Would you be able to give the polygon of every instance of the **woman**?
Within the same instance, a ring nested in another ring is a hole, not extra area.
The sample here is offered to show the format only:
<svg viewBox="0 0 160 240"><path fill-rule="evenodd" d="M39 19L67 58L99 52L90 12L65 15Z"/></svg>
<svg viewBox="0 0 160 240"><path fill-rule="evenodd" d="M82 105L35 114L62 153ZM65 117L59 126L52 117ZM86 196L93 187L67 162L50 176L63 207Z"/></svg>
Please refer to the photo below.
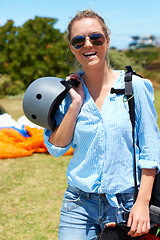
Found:
<svg viewBox="0 0 160 240"><path fill-rule="evenodd" d="M57 124L56 129L52 132L46 129L44 133L45 144L52 155L58 157L65 153L71 145L74 149L74 155L69 164L67 171L68 188L64 195L61 213L59 232L59 240L68 240L72 239L81 240L90 240L95 238L106 225L112 227L117 223L122 222L122 212L131 210L127 224L130 228L128 235L136 237L148 232L150 228L149 205L155 175L156 171L159 167L160 152L158 138L159 140L159 131L156 122L156 114L153 99L153 91L152 86L149 80L141 80L137 77L133 77L133 89L135 97L136 107L136 120L135 139L136 147L137 169L139 177L138 182L140 186L138 196L134 205L133 203L134 187L132 145L132 132L127 105L123 100L123 96L117 96L110 93L111 87L118 88L124 88L124 71L115 71L109 68L106 59L106 53L109 47L110 41L109 37L110 33L102 18L91 10L85 10L78 13L71 21L68 27L68 37L70 49L78 61L82 65L83 71L80 75L71 75L66 79L75 78L80 81L79 87L70 89L69 93L60 106L55 116Z"/></svg>

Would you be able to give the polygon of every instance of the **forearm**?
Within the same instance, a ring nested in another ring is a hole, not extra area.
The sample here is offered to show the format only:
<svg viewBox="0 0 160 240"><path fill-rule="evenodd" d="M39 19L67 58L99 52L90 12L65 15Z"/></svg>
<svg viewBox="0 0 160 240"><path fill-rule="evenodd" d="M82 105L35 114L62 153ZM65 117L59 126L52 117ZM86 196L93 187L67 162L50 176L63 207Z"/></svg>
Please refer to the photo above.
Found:
<svg viewBox="0 0 160 240"><path fill-rule="evenodd" d="M142 169L142 173L140 187L137 199L137 201L144 201L149 203L150 202L152 190L155 176L156 172L156 169Z"/></svg>
<svg viewBox="0 0 160 240"><path fill-rule="evenodd" d="M132 228L130 230L127 234L133 236L131 237L136 237L149 232L150 228L149 206L149 202L150 202L153 185L156 171L156 169L142 169L142 174L140 187L136 202L135 203L132 208L130 213L128 223L127 225Z"/></svg>
<svg viewBox="0 0 160 240"><path fill-rule="evenodd" d="M49 142L58 147L64 147L68 146L71 142L73 137L75 127L77 119L77 117L79 113L81 106L78 102L75 102L73 101L70 106L60 125L56 128L54 132L51 133L49 140Z"/></svg>

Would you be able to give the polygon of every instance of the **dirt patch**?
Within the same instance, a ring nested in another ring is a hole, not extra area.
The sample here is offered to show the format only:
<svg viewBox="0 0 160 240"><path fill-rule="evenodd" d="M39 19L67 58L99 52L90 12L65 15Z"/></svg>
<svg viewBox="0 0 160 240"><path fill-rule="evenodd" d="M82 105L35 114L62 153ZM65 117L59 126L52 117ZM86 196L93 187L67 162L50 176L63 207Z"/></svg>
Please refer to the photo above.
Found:
<svg viewBox="0 0 160 240"><path fill-rule="evenodd" d="M145 66L146 70L151 71L160 71L160 62L156 62L158 63L146 63Z"/></svg>

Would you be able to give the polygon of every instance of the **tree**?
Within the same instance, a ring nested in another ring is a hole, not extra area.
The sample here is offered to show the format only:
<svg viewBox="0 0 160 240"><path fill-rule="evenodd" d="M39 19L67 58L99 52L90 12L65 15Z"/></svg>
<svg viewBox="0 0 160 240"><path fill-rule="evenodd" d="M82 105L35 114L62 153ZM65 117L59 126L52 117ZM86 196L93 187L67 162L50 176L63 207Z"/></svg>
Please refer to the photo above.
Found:
<svg viewBox="0 0 160 240"><path fill-rule="evenodd" d="M150 35L149 39L154 40L157 38L153 35Z"/></svg>
<svg viewBox="0 0 160 240"><path fill-rule="evenodd" d="M12 51L12 47L13 49L16 33L16 27L14 27L14 22L12 20L8 20L6 24L4 26L0 27L0 37L1 35L0 42L0 69L1 73L7 72L8 70L8 64L11 58L10 54Z"/></svg>
<svg viewBox="0 0 160 240"><path fill-rule="evenodd" d="M134 41L138 41L140 38L140 36L132 36L132 38Z"/></svg>
<svg viewBox="0 0 160 240"><path fill-rule="evenodd" d="M55 76L63 78L67 75L70 71L71 66L66 63L65 60L68 45L64 38L64 33L61 33L58 29L54 29L54 25L57 21L57 19L49 18L36 17L32 20L28 20L22 27L15 27L13 21L9 21L2 27L0 27L0 32L1 36L3 36L0 40L0 72L8 74L11 78L14 84L16 83L20 87L25 90L28 85L34 80L40 77L49 76Z"/></svg>

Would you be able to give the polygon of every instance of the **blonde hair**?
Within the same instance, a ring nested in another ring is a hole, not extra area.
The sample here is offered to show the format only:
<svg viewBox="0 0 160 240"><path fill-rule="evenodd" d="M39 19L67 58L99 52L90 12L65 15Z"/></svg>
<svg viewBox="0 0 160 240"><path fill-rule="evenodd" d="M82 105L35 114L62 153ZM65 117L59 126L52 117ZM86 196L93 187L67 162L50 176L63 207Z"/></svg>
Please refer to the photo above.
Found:
<svg viewBox="0 0 160 240"><path fill-rule="evenodd" d="M91 10L85 10L78 12L75 16L70 22L68 26L67 33L67 37L69 42L71 40L71 36L72 26L75 21L80 20L86 18L96 18L99 22L106 37L107 38L111 33L107 26L106 25L104 19L98 14Z"/></svg>

